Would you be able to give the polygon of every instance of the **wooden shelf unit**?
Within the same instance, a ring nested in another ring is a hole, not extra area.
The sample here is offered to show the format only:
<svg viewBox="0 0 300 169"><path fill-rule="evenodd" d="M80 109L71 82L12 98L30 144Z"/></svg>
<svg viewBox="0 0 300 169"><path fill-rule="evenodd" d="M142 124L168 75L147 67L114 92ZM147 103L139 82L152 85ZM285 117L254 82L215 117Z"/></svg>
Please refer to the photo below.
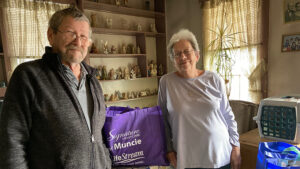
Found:
<svg viewBox="0 0 300 169"><path fill-rule="evenodd" d="M100 34L100 36L95 36L96 39L95 42L100 39L103 35L107 38L112 38L113 44L108 43L108 44L116 46L116 40L118 43L118 37L123 38L125 37L122 35L134 37L136 46L139 46L140 50L142 54L100 54L90 53L86 60L89 64L93 63L96 67L99 62L95 59L99 58L103 59L102 62L109 61L113 62L109 58L116 58L120 59L125 58L136 58L141 71L142 78L138 78L125 80L126 79L108 80L98 80L104 85L110 85L109 83L115 82L119 82L122 84L128 81L137 81L132 84L145 83L138 80L145 79L152 79L156 78L158 81L161 76L152 77L148 77L148 73L147 68L149 59L154 61L154 56L157 63L157 69L160 63L163 65L164 73L168 72L167 71L167 62L166 39L165 12L165 0L151 0L151 6L155 9L148 10L135 8L131 7L117 6L116 5L99 2L93 2L90 0L82 0L82 10L88 14L93 13L99 16L103 15L107 16L112 15L116 17L115 15L119 15L123 18L128 19L127 22L131 21L131 24L138 21L132 20L133 17L141 18L139 17L145 18L147 21L146 25L154 23L156 27L157 32L139 31L122 29L117 26L110 29L102 27L92 27L93 34ZM111 101L105 103L112 105L116 103L139 100L154 97L152 96L138 98L125 100ZM155 38L154 42L153 40L149 41L147 40L148 36L151 40L151 38ZM146 43L156 43L155 46ZM122 62L123 60L118 60L117 64ZM157 84L152 87L158 88ZM108 64L113 64L117 67L114 62ZM129 60L124 59L125 63ZM115 83L111 85L116 85L119 83ZM156 56L152 55L156 52ZM113 23L118 22L114 20ZM107 35L113 35L111 36L105 36ZM151 48L147 48L151 45ZM93 58L93 61L89 60ZM110 42L110 39L107 41ZM140 0L136 0L137 2ZM124 65L123 63L120 65Z"/></svg>

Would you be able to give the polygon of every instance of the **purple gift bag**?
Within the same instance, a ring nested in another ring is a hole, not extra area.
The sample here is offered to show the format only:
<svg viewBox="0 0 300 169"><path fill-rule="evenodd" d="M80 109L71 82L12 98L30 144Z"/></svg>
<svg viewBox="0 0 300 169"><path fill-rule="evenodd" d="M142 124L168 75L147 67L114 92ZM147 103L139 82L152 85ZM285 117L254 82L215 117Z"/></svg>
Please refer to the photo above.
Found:
<svg viewBox="0 0 300 169"><path fill-rule="evenodd" d="M105 122L104 127L104 136L106 140L106 143L110 150L111 156L113 162L113 166L148 166L153 165L164 166L168 165L167 161L165 157L166 151L165 139L163 122L161 109L157 106L155 107L141 109L137 108L132 110L128 107L110 108L107 109L108 115ZM130 111L126 111L126 109Z"/></svg>

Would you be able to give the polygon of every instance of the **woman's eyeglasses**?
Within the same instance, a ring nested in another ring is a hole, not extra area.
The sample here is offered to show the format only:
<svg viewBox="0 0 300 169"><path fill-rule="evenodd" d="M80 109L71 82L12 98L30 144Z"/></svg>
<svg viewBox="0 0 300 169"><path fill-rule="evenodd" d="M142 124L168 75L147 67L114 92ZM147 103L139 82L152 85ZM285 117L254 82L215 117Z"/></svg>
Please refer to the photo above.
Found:
<svg viewBox="0 0 300 169"><path fill-rule="evenodd" d="M193 53L191 52L194 52L193 48L192 50L187 50L176 52L174 54L174 58L179 58L183 53L185 56L189 56Z"/></svg>

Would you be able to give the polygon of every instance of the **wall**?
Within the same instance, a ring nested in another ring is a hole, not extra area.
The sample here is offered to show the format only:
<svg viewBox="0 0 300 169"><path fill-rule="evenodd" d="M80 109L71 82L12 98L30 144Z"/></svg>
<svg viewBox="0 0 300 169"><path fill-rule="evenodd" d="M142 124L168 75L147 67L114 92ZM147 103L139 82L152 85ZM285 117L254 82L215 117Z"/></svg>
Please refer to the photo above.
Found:
<svg viewBox="0 0 300 169"><path fill-rule="evenodd" d="M300 21L292 23L285 24L283 18L283 0L270 0L269 17L269 47L268 54L269 52L268 61L268 77L269 75L268 84L268 97L296 93L300 94L300 52L286 52L282 53L281 50L282 35L285 34L300 33Z"/></svg>
<svg viewBox="0 0 300 169"><path fill-rule="evenodd" d="M201 25L201 8L200 4L198 0L166 0L166 22L167 40L167 44L172 35L178 31L183 28L187 28L188 29L194 33L196 37L201 51L202 51L201 46L202 46ZM168 72L170 72L174 70L173 64L168 57ZM203 68L203 63L201 58L197 65L198 68Z"/></svg>

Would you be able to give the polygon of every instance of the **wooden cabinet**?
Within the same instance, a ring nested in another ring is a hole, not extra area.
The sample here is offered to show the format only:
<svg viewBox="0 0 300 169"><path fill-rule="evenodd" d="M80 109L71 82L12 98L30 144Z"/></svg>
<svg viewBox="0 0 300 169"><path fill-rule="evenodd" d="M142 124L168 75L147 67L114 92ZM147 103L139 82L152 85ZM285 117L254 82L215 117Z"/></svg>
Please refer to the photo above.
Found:
<svg viewBox="0 0 300 169"><path fill-rule="evenodd" d="M158 88L159 75L154 76L150 76L148 69L150 62L156 63L157 71L161 64L163 72L167 72L166 40L165 21L165 0L148 0L144 1L136 0L127 1L126 6L124 0L120 1L120 5L116 4L116 1L111 2L103 1L98 2L83 0L81 6L86 15L90 18L93 32L92 39L98 53L90 53L87 57L86 61L92 66L96 68L100 66L106 66L107 73L112 69L116 70L124 67L128 68L133 65L138 65L141 72L141 77L134 79L100 80L103 90L107 100L106 104L109 106L114 105L138 107L147 107L156 105L157 101L157 95L152 93L157 92ZM127 97L113 101L109 99L117 92L124 94L142 92L144 91L151 91L152 95L148 95L143 97ZM130 46L136 49L139 48L139 52L135 51L127 52L122 51L125 45L126 50ZM110 51L113 45L117 50L114 52ZM108 51L103 48L105 43Z"/></svg>

